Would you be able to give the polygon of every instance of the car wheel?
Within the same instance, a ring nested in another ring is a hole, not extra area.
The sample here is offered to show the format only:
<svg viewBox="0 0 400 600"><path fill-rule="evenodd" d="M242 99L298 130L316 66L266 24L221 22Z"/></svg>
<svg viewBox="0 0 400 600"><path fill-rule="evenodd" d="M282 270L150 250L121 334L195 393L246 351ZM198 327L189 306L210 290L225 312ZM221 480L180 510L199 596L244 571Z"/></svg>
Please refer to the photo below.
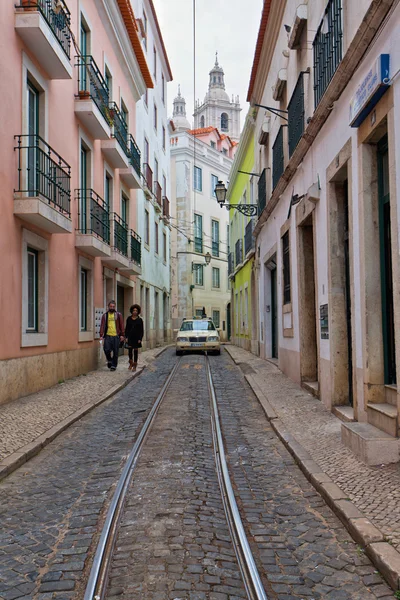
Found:
<svg viewBox="0 0 400 600"><path fill-rule="evenodd" d="M176 356L180 356L184 353L182 351L178 350L176 350Z"/></svg>
<svg viewBox="0 0 400 600"><path fill-rule="evenodd" d="M220 355L221 353L220 349L215 351L214 352L215 355Z"/></svg>

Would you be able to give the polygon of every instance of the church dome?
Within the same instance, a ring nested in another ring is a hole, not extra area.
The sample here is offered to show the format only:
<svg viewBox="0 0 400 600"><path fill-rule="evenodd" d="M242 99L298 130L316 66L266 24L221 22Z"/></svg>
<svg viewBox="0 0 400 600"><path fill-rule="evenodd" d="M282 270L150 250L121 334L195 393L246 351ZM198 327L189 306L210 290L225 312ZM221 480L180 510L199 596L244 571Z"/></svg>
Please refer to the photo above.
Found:
<svg viewBox="0 0 400 600"><path fill-rule="evenodd" d="M213 100L230 102L229 95L225 92L224 73L223 68L219 65L218 60L218 53L216 53L215 63L213 67L209 73L209 89L205 97L205 103L208 100Z"/></svg>
<svg viewBox="0 0 400 600"><path fill-rule="evenodd" d="M178 87L178 94L175 98L173 102L173 115L172 119L176 130L186 130L191 129L191 125L186 117L186 102L184 98L181 94L180 85Z"/></svg>

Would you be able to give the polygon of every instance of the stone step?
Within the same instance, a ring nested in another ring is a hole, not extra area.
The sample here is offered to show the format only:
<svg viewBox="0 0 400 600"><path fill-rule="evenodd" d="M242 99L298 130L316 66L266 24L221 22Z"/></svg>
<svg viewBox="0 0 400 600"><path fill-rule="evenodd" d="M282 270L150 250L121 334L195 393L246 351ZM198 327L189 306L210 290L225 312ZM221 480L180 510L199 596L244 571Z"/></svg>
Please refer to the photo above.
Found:
<svg viewBox="0 0 400 600"><path fill-rule="evenodd" d="M392 436L397 437L397 408L391 404L387 403L368 403L367 408L368 422L372 425Z"/></svg>
<svg viewBox="0 0 400 600"><path fill-rule="evenodd" d="M332 411L334 415L344 422L355 422L354 414L354 410L352 406L345 406L341 405L343 406L334 406Z"/></svg>
<svg viewBox="0 0 400 600"><path fill-rule="evenodd" d="M319 398L319 382L317 381L302 381L301 385L304 389L317 398Z"/></svg>
<svg viewBox="0 0 400 600"><path fill-rule="evenodd" d="M397 407L397 386L395 385L385 385L385 402Z"/></svg>
<svg viewBox="0 0 400 600"><path fill-rule="evenodd" d="M343 423L341 427L341 433L342 443L347 447L364 463L370 465L386 464L398 462L400 458L399 449L400 440L390 435L368 423L353 422L355 423Z"/></svg>

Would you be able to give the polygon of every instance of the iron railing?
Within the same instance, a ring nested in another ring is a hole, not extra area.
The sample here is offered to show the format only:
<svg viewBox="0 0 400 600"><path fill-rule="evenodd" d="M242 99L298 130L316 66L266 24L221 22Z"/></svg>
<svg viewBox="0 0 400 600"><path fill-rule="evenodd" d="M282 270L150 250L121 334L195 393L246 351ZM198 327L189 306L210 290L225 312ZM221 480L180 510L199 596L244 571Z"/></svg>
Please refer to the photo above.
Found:
<svg viewBox="0 0 400 600"><path fill-rule="evenodd" d="M141 266L141 239L140 237L135 231L131 230L130 241L130 256L131 260L137 264L139 266Z"/></svg>
<svg viewBox="0 0 400 600"><path fill-rule="evenodd" d="M342 0L329 0L324 16L315 36L313 44L314 65L313 69L314 73L314 96L315 106L318 105L328 86L336 70L342 59L343 51Z"/></svg>
<svg viewBox="0 0 400 600"><path fill-rule="evenodd" d="M273 160L273 164L272 166L273 170L272 174L273 184L273 189L275 188L280 178L284 171L284 126L281 126L278 133L272 148Z"/></svg>
<svg viewBox="0 0 400 600"><path fill-rule="evenodd" d="M170 216L170 203L167 197L165 196L164 195L162 199L163 205L163 215L164 217L169 218Z"/></svg>
<svg viewBox="0 0 400 600"><path fill-rule="evenodd" d="M303 73L300 74L288 106L288 128L289 156L292 155L304 132L304 117L305 113L304 102L304 80Z"/></svg>
<svg viewBox="0 0 400 600"><path fill-rule="evenodd" d="M154 181L154 188L153 192L156 199L156 201L160 208L162 205L162 188L158 181Z"/></svg>
<svg viewBox="0 0 400 600"><path fill-rule="evenodd" d="M259 218L264 209L266 205L267 198L266 197L266 170L265 168L262 172L258 182L258 214Z"/></svg>
<svg viewBox="0 0 400 600"><path fill-rule="evenodd" d="M143 177L146 185L149 190L152 191L153 187L153 174L152 170L149 165L150 164L144 163L143 166Z"/></svg>
<svg viewBox="0 0 400 600"><path fill-rule="evenodd" d="M113 124L113 131L112 136L117 140L125 154L130 159L130 138L128 132L128 127L125 119L117 104L114 102L109 103L109 108Z"/></svg>
<svg viewBox="0 0 400 600"><path fill-rule="evenodd" d="M128 225L120 216L113 212L114 239L114 248L119 252L128 258Z"/></svg>
<svg viewBox="0 0 400 600"><path fill-rule="evenodd" d="M42 196L47 199L48 203L53 205L62 213L70 217L70 190L71 168L61 156L56 152L38 135L16 135L17 145L14 149L18 150L18 188L16 192L25 194L29 196Z"/></svg>
<svg viewBox="0 0 400 600"><path fill-rule="evenodd" d="M71 33L70 30L70 13L64 1L65 0L57 0L57 4L52 0L20 0L20 3L16 7L26 10L27 9L37 9L42 15L49 26L67 57L70 59Z"/></svg>
<svg viewBox="0 0 400 600"><path fill-rule="evenodd" d="M110 231L109 210L103 199L92 189L76 190L78 202L78 215L79 233L85 233L94 234L107 244L110 244Z"/></svg>
<svg viewBox="0 0 400 600"><path fill-rule="evenodd" d="M130 162L133 167L138 175L140 175L141 159L141 154L139 149L132 135L133 134L129 134L130 154Z"/></svg>
<svg viewBox="0 0 400 600"><path fill-rule="evenodd" d="M244 246L245 244L245 257L249 251L256 249L255 248L255 239L253 235L254 226L254 222L252 218L246 226L245 231Z"/></svg>
<svg viewBox="0 0 400 600"><path fill-rule="evenodd" d="M235 246L235 266L237 266L243 262L243 241L241 238L236 241Z"/></svg>
<svg viewBox="0 0 400 600"><path fill-rule="evenodd" d="M234 271L234 256L232 252L231 251L228 255L228 275L231 275Z"/></svg>
<svg viewBox="0 0 400 600"><path fill-rule="evenodd" d="M110 126L113 124L114 120L111 106L109 106L109 89L105 80L95 61L90 54L85 56L77 56L78 78L78 96L83 99L89 97L94 101L97 107Z"/></svg>

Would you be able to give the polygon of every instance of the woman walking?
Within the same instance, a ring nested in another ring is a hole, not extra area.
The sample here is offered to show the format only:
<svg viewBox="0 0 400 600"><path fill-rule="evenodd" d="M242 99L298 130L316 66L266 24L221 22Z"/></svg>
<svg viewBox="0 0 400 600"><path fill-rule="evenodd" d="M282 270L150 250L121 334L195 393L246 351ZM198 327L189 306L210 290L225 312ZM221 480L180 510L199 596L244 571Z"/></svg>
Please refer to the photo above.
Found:
<svg viewBox="0 0 400 600"><path fill-rule="evenodd" d="M142 342L144 330L143 321L140 316L141 308L139 304L135 304L130 307L131 316L127 318L126 322L125 333L129 356L129 370L136 370L138 359L138 349L142 347Z"/></svg>

